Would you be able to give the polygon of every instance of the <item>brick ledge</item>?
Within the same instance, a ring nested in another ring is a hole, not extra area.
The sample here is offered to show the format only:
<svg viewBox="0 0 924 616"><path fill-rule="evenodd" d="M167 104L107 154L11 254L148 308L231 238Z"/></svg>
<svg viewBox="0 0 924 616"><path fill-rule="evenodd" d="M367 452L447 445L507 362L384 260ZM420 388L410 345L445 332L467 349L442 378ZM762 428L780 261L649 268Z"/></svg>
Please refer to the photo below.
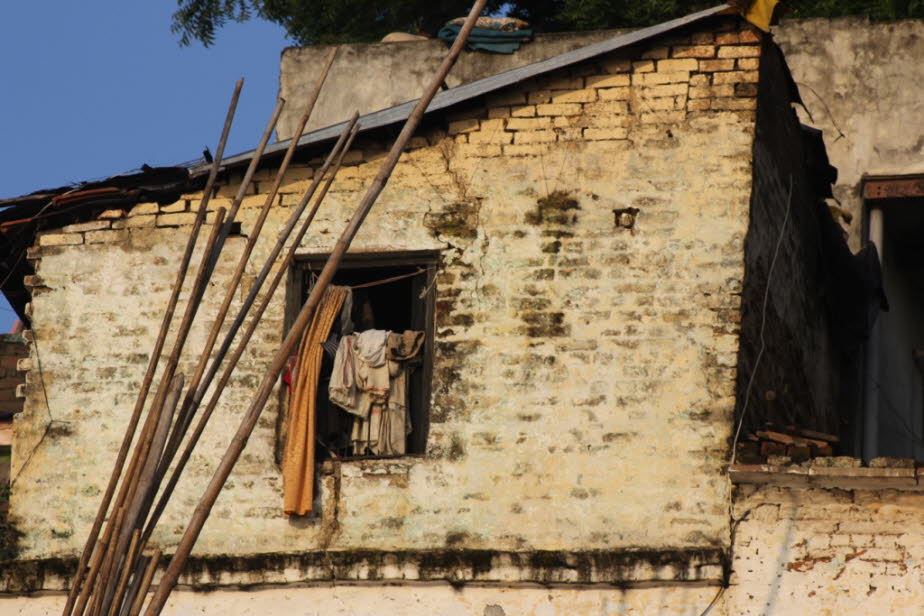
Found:
<svg viewBox="0 0 924 616"><path fill-rule="evenodd" d="M621 549L617 550L504 552L491 550L437 550L392 552L365 550L201 557L190 559L179 581L181 587L204 590L226 587L244 587L325 582L368 582L393 583L442 581L458 585L473 583L506 585L528 583L563 585L605 584L623 587L659 584L712 584L721 582L727 559L723 547L671 549ZM76 566L76 558L51 558L39 560L5 562L0 568L0 595L66 590ZM166 565L170 555L164 557L161 567Z"/></svg>
<svg viewBox="0 0 924 616"><path fill-rule="evenodd" d="M734 484L763 484L787 487L811 487L872 490L891 489L912 491L924 490L924 468L817 467L783 466L764 464L749 465L740 464L729 467L729 476Z"/></svg>

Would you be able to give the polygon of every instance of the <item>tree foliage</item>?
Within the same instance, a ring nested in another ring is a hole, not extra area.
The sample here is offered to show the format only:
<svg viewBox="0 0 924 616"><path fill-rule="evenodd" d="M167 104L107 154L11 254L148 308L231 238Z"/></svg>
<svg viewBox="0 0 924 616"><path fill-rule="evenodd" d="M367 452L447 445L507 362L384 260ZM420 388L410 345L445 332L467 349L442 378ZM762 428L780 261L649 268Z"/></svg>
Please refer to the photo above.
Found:
<svg viewBox="0 0 924 616"><path fill-rule="evenodd" d="M197 40L207 46L214 42L217 31L229 21L244 21L256 17L280 24L292 39L302 45L377 41L391 31L434 34L447 19L466 15L472 0L178 0L179 9L173 15L172 30L179 35L181 46ZM538 32L638 27L655 24L714 5L718 1L680 0L489 0L486 11L491 14L513 16L526 20ZM886 20L924 17L924 0L792 0L787 3L792 17L834 17L846 15L865 15L875 20Z"/></svg>

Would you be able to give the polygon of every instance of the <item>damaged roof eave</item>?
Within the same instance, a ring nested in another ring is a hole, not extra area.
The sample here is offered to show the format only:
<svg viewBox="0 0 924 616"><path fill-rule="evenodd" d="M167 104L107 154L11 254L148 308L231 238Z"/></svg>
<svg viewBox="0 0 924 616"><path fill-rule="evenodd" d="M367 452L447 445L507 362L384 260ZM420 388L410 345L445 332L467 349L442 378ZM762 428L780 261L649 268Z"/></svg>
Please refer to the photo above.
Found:
<svg viewBox="0 0 924 616"><path fill-rule="evenodd" d="M621 35L538 62L464 84L439 93L434 98L427 110L428 114L445 109L557 69L573 65L600 55L621 49L721 13L734 10L726 3L676 19ZM358 121L361 132L380 128L401 122L408 118L418 100L414 99L405 103L361 116ZM299 138L298 147L306 147L334 140L339 136L348 122L341 122L303 135ZM224 158L222 170L248 163L253 156L254 150ZM279 153L288 149L291 139L269 145L265 148L264 157ZM189 170L193 177L207 174L210 168L208 164L201 164Z"/></svg>

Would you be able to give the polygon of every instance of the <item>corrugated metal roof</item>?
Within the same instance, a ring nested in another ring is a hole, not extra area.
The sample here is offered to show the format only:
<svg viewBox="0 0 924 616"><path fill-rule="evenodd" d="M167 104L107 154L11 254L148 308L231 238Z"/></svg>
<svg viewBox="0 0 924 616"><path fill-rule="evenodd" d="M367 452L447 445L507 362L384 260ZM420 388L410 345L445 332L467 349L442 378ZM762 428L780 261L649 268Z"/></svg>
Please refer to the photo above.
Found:
<svg viewBox="0 0 924 616"><path fill-rule="evenodd" d="M427 109L428 114L445 109L545 73L581 62L649 39L726 11L731 8L727 3L718 6L593 44L538 62L464 84L437 94ZM393 107L361 116L358 122L363 132L405 121L417 103L416 99ZM302 135L299 141L299 148L337 139L347 123L343 122ZM249 162L253 154L253 150L224 158L222 168L232 167ZM277 142L266 147L264 156L283 152L289 145L291 140ZM192 175L199 175L208 172L208 165L204 164L190 169Z"/></svg>

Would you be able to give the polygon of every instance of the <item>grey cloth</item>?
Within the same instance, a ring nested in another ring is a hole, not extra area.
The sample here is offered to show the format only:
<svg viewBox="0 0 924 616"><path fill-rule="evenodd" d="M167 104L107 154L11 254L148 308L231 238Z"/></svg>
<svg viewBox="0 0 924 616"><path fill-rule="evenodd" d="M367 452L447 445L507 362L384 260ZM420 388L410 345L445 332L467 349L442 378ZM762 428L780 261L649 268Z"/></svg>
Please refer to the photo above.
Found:
<svg viewBox="0 0 924 616"><path fill-rule="evenodd" d="M342 337L335 356L333 368L329 384L329 398L331 402L350 413L362 416L363 412L360 408L360 396L356 381L354 347L355 337L351 335Z"/></svg>

